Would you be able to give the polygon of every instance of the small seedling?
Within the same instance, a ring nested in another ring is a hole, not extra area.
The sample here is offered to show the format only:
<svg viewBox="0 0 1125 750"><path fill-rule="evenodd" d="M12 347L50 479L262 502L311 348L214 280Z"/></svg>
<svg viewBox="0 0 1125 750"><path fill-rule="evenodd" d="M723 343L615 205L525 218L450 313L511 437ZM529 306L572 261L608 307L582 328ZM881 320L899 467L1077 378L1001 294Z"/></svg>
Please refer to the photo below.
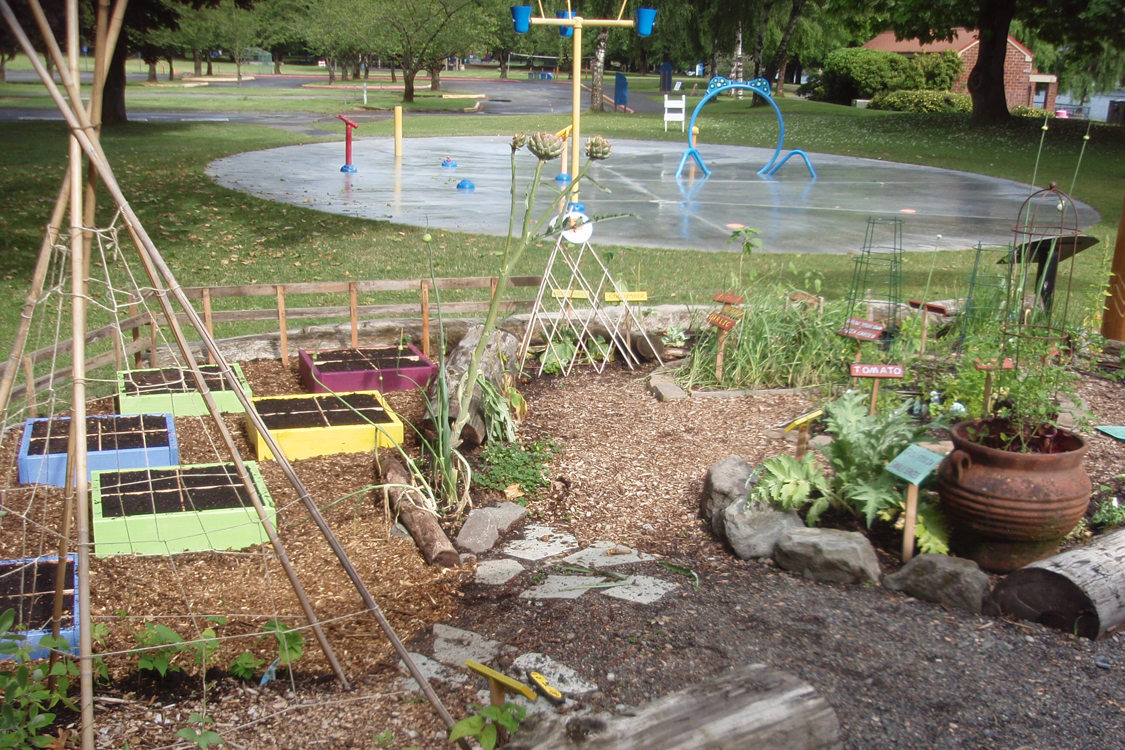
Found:
<svg viewBox="0 0 1125 750"><path fill-rule="evenodd" d="M511 733L516 731L526 712L523 707L507 702L499 706L487 706L480 708L479 712L462 719L450 728L449 741L454 742L465 737L474 737L484 750L493 750L500 738L501 729Z"/></svg>
<svg viewBox="0 0 1125 750"><path fill-rule="evenodd" d="M214 719L198 713L192 713L189 718L189 722L198 726L198 728L190 726L176 731L175 736L193 743L202 750L206 750L214 745L222 745L226 744L220 735L207 726L214 723Z"/></svg>
<svg viewBox="0 0 1125 750"><path fill-rule="evenodd" d="M272 620L264 626L264 630L272 634L277 641L279 664L287 666L299 659L303 654L304 637L299 631L289 628L277 620Z"/></svg>
<svg viewBox="0 0 1125 750"><path fill-rule="evenodd" d="M189 646L184 643L182 637L174 630L162 624L146 623L144 629L134 633L138 645L143 649L138 658L138 670L157 672L162 679L170 672L178 672L183 670L173 661L179 653L189 650Z"/></svg>
<svg viewBox="0 0 1125 750"><path fill-rule="evenodd" d="M255 672L266 662L248 651L244 651L229 664L228 670L231 674L241 679L248 681L252 679Z"/></svg>

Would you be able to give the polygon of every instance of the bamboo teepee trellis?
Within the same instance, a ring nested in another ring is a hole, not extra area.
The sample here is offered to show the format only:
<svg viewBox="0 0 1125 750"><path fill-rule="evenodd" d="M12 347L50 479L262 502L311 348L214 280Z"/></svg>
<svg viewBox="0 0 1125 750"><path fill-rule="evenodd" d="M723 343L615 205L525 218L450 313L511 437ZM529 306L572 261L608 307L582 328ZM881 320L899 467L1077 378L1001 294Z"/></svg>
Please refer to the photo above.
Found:
<svg viewBox="0 0 1125 750"><path fill-rule="evenodd" d="M252 403L121 190L98 138L101 101L108 63L120 31L127 0L97 2L94 85L88 106L83 106L78 84L78 2L66 2L66 54L59 48L39 0L29 0L43 42L61 80L65 96L42 63L7 0L0 0L0 11L65 120L70 132L69 164L36 263L24 313L0 385L0 413L7 408L28 334L32 311L42 291L45 271L65 213L69 221L73 378L65 519L75 516L80 601L89 602L90 542L86 448L86 378L85 365L86 307L90 236L95 214L95 189L99 179L111 197L137 250L138 258L155 292L164 320L189 368L238 475L247 492L322 651L341 685L349 685L240 457L234 441L219 412L177 318L173 299L200 337L204 346L244 408L249 418L275 456L282 471L379 626L445 724L451 727L454 721L400 641L293 468L254 409ZM83 750L94 747L92 626L89 606L79 607L80 724ZM83 155L89 168L83 181ZM64 545L69 533L59 534Z"/></svg>

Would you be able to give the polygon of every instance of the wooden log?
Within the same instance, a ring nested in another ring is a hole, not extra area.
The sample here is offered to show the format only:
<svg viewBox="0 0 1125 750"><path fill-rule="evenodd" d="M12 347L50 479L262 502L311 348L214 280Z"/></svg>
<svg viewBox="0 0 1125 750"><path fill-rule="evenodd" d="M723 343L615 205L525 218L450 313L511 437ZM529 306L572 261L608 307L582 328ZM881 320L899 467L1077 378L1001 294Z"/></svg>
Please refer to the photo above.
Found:
<svg viewBox="0 0 1125 750"><path fill-rule="evenodd" d="M788 750L806 750L841 747L838 719L832 707L807 684L791 675L760 664L751 664L672 694L641 707L631 715L610 717L547 717L526 723L505 747L509 750L654 750L717 750L721 748L784 748Z"/></svg>
<svg viewBox="0 0 1125 750"><path fill-rule="evenodd" d="M1100 638L1120 627L1125 620L1125 529L1098 536L1087 545L1071 549L1049 558L1034 562L1008 575L996 588L993 596L1002 613L1028 620L1091 639Z"/></svg>
<svg viewBox="0 0 1125 750"><path fill-rule="evenodd" d="M392 511L408 530L427 563L445 568L458 566L461 561L459 555L438 523L435 516L411 501L414 496L420 497L418 490L401 487L395 487L388 492ZM394 455L380 456L384 482L394 485L412 485L410 474L399 457Z"/></svg>

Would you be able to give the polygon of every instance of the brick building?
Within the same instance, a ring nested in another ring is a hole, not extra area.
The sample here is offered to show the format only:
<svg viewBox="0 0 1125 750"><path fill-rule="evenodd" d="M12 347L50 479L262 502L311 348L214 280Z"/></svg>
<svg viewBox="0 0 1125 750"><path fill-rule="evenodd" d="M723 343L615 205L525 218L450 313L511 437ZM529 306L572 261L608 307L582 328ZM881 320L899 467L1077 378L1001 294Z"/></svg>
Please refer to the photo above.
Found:
<svg viewBox="0 0 1125 750"><path fill-rule="evenodd" d="M1034 68L1032 52L1009 34L1007 41L1004 75L1007 105L1009 109L1019 105L1032 106L1054 111L1057 92L1057 77L1050 74L1041 74ZM910 56L921 53L938 53L948 50L956 52L963 62L962 72L952 90L962 93L968 93L967 83L970 72L977 62L979 51L979 39L976 31L958 27L952 40L923 43L916 39L896 39L893 31L883 32L864 44L864 48L888 51Z"/></svg>

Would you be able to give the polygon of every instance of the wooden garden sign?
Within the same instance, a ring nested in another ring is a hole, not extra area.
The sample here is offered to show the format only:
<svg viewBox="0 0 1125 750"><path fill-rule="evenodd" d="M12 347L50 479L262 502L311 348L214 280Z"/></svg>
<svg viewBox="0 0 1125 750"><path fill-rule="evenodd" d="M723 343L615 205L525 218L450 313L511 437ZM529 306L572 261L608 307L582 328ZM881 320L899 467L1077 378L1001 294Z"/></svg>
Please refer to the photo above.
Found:
<svg viewBox="0 0 1125 750"><path fill-rule="evenodd" d="M856 318L848 318L843 326L837 333L842 336L855 339L861 341L874 341L879 339L882 335L885 327L882 323Z"/></svg>
<svg viewBox="0 0 1125 750"><path fill-rule="evenodd" d="M912 559L914 544L914 531L916 523L919 486L942 461L944 456L912 443L896 457L884 468L890 473L908 482L906 502L906 512L904 522L902 557L904 563Z"/></svg>
<svg viewBox="0 0 1125 750"><path fill-rule="evenodd" d="M728 293L715 294L714 301L722 303L723 307L721 311L709 314L707 319L709 323L719 329L718 336L716 359L716 380L721 382L725 352L726 338L728 333L744 315L744 310L736 306L744 302L744 297Z"/></svg>
<svg viewBox="0 0 1125 750"><path fill-rule="evenodd" d="M868 378L874 380L871 397L870 414L875 415L879 388L879 384L882 379L900 379L904 377L904 366L897 364L864 364L859 362L850 364L850 375L854 378Z"/></svg>

